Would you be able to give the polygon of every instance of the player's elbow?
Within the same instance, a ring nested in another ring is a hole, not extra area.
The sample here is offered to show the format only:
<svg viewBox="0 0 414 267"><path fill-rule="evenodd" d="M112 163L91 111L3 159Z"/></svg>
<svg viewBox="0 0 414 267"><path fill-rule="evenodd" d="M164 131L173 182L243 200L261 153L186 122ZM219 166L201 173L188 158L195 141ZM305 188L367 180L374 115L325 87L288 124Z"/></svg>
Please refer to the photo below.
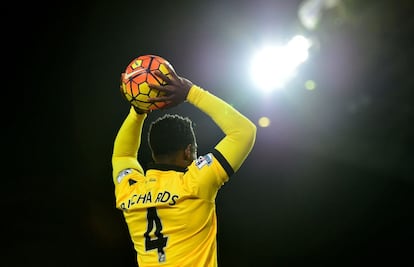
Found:
<svg viewBox="0 0 414 267"><path fill-rule="evenodd" d="M256 125L252 122L249 120L246 124L243 130L243 134L245 135L245 140L249 140L251 144L251 146L253 146L256 139L257 129Z"/></svg>
<svg viewBox="0 0 414 267"><path fill-rule="evenodd" d="M246 120L238 126L240 127L238 130L236 136L237 134L236 140L242 141L243 143L244 150L249 151L252 149L256 139L257 128L256 125L249 120Z"/></svg>

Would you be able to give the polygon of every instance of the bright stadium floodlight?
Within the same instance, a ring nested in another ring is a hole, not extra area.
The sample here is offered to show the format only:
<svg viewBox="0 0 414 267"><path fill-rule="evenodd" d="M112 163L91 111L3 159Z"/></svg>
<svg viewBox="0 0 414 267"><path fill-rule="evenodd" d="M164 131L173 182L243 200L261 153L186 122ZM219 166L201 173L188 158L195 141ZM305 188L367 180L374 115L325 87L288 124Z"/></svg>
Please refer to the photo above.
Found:
<svg viewBox="0 0 414 267"><path fill-rule="evenodd" d="M303 36L297 35L290 40L285 46L267 46L258 51L253 57L250 72L251 70L251 76L254 83L257 87L267 91L283 88L287 81L294 76L296 68L305 61L308 59L308 51L311 45L311 42Z"/></svg>

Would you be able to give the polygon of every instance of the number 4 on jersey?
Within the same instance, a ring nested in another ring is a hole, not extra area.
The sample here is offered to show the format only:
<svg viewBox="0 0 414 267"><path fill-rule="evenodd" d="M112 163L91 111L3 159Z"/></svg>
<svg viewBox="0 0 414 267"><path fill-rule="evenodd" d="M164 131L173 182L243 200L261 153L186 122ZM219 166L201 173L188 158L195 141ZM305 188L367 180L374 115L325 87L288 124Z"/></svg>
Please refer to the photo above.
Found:
<svg viewBox="0 0 414 267"><path fill-rule="evenodd" d="M147 230L144 234L145 240L145 247L146 251L156 249L158 250L158 262L165 262L166 258L164 248L166 245L168 238L164 236L161 232L162 230L162 226L161 221L157 214L156 207L152 207L147 209ZM151 239L150 234L153 230L155 223L155 229L154 234L155 238Z"/></svg>

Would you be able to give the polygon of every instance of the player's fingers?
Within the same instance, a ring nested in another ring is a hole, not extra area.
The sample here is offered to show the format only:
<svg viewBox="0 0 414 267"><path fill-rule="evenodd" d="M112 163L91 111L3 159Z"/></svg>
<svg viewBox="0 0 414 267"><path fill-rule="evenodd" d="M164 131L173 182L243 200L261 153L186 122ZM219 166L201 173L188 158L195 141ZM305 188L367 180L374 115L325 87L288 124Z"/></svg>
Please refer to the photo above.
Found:
<svg viewBox="0 0 414 267"><path fill-rule="evenodd" d="M157 70L153 73L163 81L168 84L172 83L171 79L166 75L160 71L158 70Z"/></svg>
<svg viewBox="0 0 414 267"><path fill-rule="evenodd" d="M173 92L174 90L168 85L151 84L148 84L148 87L151 89L153 89L167 93Z"/></svg>
<svg viewBox="0 0 414 267"><path fill-rule="evenodd" d="M172 76L172 80L173 80L177 81L179 78L172 66L169 64L164 64L164 65L167 69L169 74Z"/></svg>
<svg viewBox="0 0 414 267"><path fill-rule="evenodd" d="M163 102L172 100L173 96L160 96L158 97L154 97L150 98L152 97L148 98L149 103L150 102Z"/></svg>

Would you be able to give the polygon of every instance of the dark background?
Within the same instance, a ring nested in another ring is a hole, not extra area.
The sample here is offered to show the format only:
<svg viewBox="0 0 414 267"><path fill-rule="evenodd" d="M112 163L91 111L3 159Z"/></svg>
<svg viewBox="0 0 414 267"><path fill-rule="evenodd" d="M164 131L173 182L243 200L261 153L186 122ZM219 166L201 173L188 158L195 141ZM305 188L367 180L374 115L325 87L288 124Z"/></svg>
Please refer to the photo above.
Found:
<svg viewBox="0 0 414 267"><path fill-rule="evenodd" d="M3 126L2 130L3 152L3 266L135 266L135 254L120 212L115 209L110 160L114 136L130 108L119 94L119 75L133 58L143 54L158 54L169 60L180 74L231 103L255 123L262 115L271 118L270 128L258 128L256 145L243 166L221 190L217 199L219 266L344 266L385 264L389 266L413 265L413 214L414 192L413 157L414 118L413 97L414 21L412 1L354 0L343 1L339 7L326 11L317 29L309 32L299 22L297 12L300 1L212 1L60 1L56 3L16 2L3 9ZM296 34L309 35L319 41L312 48L309 60L302 66L298 75L284 90L265 95L253 87L247 73L252 52L266 37L285 40ZM222 135L212 122L188 104L169 110L188 116L195 121L201 155L213 146ZM303 84L308 78L317 81L316 91L305 90ZM144 165L150 160L145 141L139 155ZM150 114L149 121L159 115L162 111Z"/></svg>

